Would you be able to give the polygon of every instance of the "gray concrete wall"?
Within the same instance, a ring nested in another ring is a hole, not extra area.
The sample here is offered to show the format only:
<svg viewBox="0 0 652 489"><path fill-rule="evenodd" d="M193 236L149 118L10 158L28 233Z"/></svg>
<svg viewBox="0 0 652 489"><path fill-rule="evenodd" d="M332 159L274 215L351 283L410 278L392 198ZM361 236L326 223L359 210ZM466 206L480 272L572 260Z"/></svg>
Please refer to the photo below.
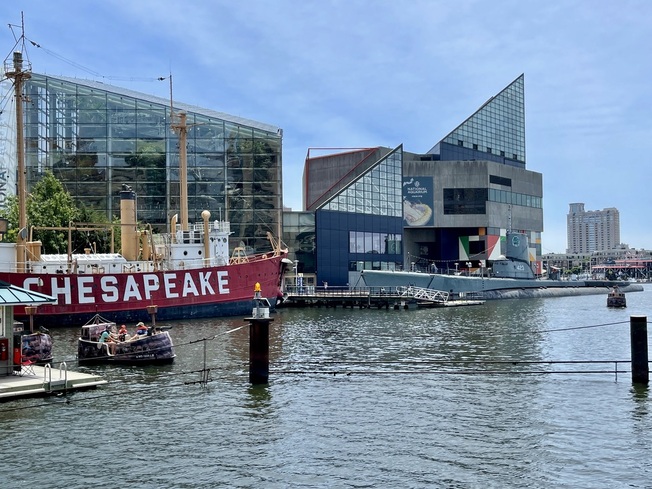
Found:
<svg viewBox="0 0 652 489"><path fill-rule="evenodd" d="M443 188L492 188L542 197L543 192L542 181L542 174L527 170L488 161L424 161L410 160L403 163L404 177L432 176L434 187L434 205L435 227L444 228L467 227L494 227L507 229L510 225L509 219L510 205L496 202L488 202L486 215L444 215L443 200ZM539 232L543 231L543 209L539 208L511 205L511 228ZM511 179L511 187L490 183L490 175Z"/></svg>

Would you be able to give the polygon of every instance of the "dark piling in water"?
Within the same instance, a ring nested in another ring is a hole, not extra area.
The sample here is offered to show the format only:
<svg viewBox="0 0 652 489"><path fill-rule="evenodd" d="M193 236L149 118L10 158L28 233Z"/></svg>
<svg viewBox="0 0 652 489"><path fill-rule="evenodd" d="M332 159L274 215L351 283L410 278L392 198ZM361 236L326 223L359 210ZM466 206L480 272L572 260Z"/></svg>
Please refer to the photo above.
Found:
<svg viewBox="0 0 652 489"><path fill-rule="evenodd" d="M649 384L649 364L648 351L647 316L631 316L630 319L631 358L632 366L632 383Z"/></svg>
<svg viewBox="0 0 652 489"><path fill-rule="evenodd" d="M250 354L249 377L250 383L255 384L267 384L269 376L269 324L273 319L248 318L250 325Z"/></svg>
<svg viewBox="0 0 652 489"><path fill-rule="evenodd" d="M253 317L245 319L250 323L250 348L249 379L251 384L267 384L269 376L269 323L273 321L269 316L269 305L266 300L262 298L260 284L256 283L255 287Z"/></svg>

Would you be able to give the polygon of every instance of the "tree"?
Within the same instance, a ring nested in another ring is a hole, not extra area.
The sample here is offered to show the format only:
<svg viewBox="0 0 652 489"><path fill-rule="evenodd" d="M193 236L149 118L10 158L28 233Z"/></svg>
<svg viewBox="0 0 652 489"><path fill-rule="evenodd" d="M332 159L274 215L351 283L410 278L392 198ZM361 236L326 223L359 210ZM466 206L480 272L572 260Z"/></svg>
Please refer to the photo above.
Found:
<svg viewBox="0 0 652 489"><path fill-rule="evenodd" d="M80 213L71 196L64 188L60 181L55 178L51 171L47 171L41 179L33 187L26 201L27 208L28 226L43 227L67 227L70 222L78 221ZM33 239L42 241L44 253L67 253L67 247L68 235L66 231L40 230L34 232Z"/></svg>
<svg viewBox="0 0 652 489"><path fill-rule="evenodd" d="M88 208L76 206L74 200L51 171L46 171L42 178L33 187L26 200L26 205L28 228L35 227L68 227L70 223L81 222L106 223L106 218L98 212ZM66 253L68 248L68 231L35 230L32 239L41 241L44 253ZM106 233L100 232L74 233L72 243L74 251L89 247L93 248L92 244L96 243L97 251L104 251L110 248L110 229ZM6 207L0 211L0 216L8 219L8 231L4 239L9 242L15 242L19 231L18 226L18 202L16 196L9 196Z"/></svg>

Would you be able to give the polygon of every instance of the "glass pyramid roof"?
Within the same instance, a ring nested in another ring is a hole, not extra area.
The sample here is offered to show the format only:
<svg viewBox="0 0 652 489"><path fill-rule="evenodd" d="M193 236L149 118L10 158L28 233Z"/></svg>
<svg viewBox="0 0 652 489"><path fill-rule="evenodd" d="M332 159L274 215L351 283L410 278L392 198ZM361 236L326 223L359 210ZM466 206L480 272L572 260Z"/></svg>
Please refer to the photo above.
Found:
<svg viewBox="0 0 652 489"><path fill-rule="evenodd" d="M452 153L469 155L468 150L474 151L473 158L480 159L497 160L497 157L515 161L524 165L526 160L525 149L525 114L524 91L524 75L522 74L499 93L488 100L472 115L439 142L430 152L442 154L442 160L457 159L445 157L445 146L454 146L459 150Z"/></svg>

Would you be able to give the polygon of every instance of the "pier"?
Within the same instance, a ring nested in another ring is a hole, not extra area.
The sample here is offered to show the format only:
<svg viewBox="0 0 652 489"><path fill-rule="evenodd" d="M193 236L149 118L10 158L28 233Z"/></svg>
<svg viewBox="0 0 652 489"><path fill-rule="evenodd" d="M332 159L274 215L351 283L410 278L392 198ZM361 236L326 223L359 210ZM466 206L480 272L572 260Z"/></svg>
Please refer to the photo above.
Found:
<svg viewBox="0 0 652 489"><path fill-rule="evenodd" d="M0 378L0 401L14 400L20 398L45 396L78 390L91 389L108 382L98 376L68 370L64 362L57 368L50 365L42 366L32 365L28 367L23 367L13 375L4 376Z"/></svg>
<svg viewBox="0 0 652 489"><path fill-rule="evenodd" d="M283 301L279 307L335 307L369 309L412 309L420 307L457 307L483 304L484 300L451 300L449 292L411 286L407 287L402 286L393 288L373 287L291 287L287 290Z"/></svg>

